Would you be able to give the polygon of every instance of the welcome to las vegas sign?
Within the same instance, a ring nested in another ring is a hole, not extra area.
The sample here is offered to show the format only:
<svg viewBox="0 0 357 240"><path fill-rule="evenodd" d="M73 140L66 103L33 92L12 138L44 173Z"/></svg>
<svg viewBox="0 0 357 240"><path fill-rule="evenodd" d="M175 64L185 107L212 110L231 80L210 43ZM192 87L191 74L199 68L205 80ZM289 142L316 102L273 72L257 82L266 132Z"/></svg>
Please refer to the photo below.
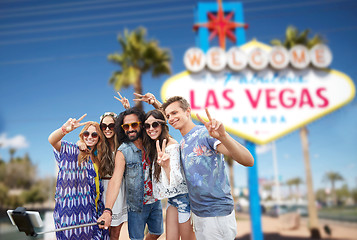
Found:
<svg viewBox="0 0 357 240"><path fill-rule="evenodd" d="M192 117L196 120L196 113L206 117L205 110L206 106L213 117L223 122L228 132L258 144L265 144L293 131L340 108L350 102L355 97L355 87L352 80L345 74L336 70L325 68L321 69L311 66L299 69L290 65L278 70L270 66L257 70L247 67L238 71L233 71L227 67L218 71L213 71L206 67L200 72L185 71L172 77L165 82L161 90L161 96L164 100L171 96L181 95L190 101L192 112ZM268 56L273 47L254 40L241 46L242 52L250 53L259 51L264 53ZM220 58L216 55L214 61L220 62Z"/></svg>

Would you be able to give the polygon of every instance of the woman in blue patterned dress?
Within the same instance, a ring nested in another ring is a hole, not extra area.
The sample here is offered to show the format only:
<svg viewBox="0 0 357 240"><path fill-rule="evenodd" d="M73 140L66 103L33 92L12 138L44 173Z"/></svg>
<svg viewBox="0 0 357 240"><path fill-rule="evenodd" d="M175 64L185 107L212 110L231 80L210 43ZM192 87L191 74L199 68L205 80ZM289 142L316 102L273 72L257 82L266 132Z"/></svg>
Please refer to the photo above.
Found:
<svg viewBox="0 0 357 240"><path fill-rule="evenodd" d="M89 223L95 223L103 211L104 206L102 200L103 186L99 177L98 170L99 161L105 149L104 137L97 122L91 122L79 123L86 115L86 114L77 120L71 118L60 128L51 133L48 139L50 143L54 148L54 153L59 170L57 180L55 200L56 202L54 213L54 219L56 228L72 226L76 226ZM107 230L100 229L97 225L85 227L62 231L56 233L56 237L61 240L74 239L89 240L93 239L98 240L105 239L109 239L109 234ZM66 134L83 125L85 125L79 135L80 139L87 145L88 149L85 151L80 151L77 145L63 140L62 139Z"/></svg>

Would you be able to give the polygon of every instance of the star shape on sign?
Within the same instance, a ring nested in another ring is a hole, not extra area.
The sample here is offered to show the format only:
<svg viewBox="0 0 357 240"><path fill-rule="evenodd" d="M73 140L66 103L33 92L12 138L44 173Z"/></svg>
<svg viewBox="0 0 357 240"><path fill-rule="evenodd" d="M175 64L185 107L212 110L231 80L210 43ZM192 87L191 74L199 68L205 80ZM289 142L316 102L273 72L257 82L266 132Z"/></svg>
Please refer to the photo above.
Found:
<svg viewBox="0 0 357 240"><path fill-rule="evenodd" d="M225 49L226 43L226 35L232 42L236 43L236 37L233 31L235 28L240 27L244 27L244 29L248 29L248 24L235 22L231 21L231 19L233 16L234 12L231 12L225 16L224 13L221 0L217 0L218 4L218 11L216 15L215 15L211 12L207 13L209 20L209 22L205 23L198 23L194 24L193 28L196 32L197 31L199 27L207 27L210 32L209 40L211 40L218 35L219 44L221 48Z"/></svg>

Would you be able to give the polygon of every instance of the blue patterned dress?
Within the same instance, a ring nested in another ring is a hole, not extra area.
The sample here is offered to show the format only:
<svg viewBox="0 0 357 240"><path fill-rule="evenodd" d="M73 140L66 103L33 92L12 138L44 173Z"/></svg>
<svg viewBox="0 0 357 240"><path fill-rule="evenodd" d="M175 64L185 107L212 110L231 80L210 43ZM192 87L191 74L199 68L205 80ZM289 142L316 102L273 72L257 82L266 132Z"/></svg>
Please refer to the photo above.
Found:
<svg viewBox="0 0 357 240"><path fill-rule="evenodd" d="M96 222L98 218L102 213L104 206L102 200L103 186L101 182L99 188L100 195L96 206L95 200L97 195L95 182L96 172L92 160L82 163L79 167L77 158L79 154L79 150L77 145L62 140L61 145L61 149L58 153L54 148L54 153L59 170L57 180L55 199L54 220L56 228L60 228ZM70 239L77 239L86 240L93 239L97 240L104 239L109 239L109 235L108 230L102 230L97 225L93 226L85 227L57 232L56 235L57 239L65 240Z"/></svg>

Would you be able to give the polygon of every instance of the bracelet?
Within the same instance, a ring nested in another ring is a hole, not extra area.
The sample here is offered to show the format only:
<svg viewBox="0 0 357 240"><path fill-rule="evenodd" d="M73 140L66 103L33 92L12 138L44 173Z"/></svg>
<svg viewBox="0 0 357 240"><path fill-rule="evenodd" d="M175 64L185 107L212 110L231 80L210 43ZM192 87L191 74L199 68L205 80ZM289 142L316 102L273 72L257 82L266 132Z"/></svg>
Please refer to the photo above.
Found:
<svg viewBox="0 0 357 240"><path fill-rule="evenodd" d="M106 212L109 213L109 214L112 218L112 215L110 211L109 210L105 210L104 209L103 214Z"/></svg>
<svg viewBox="0 0 357 240"><path fill-rule="evenodd" d="M108 212L109 212L112 217L112 210L109 208L104 208L104 209L103 213L107 211Z"/></svg>
<svg viewBox="0 0 357 240"><path fill-rule="evenodd" d="M64 127L63 125L61 128L63 134L66 135L68 133Z"/></svg>

